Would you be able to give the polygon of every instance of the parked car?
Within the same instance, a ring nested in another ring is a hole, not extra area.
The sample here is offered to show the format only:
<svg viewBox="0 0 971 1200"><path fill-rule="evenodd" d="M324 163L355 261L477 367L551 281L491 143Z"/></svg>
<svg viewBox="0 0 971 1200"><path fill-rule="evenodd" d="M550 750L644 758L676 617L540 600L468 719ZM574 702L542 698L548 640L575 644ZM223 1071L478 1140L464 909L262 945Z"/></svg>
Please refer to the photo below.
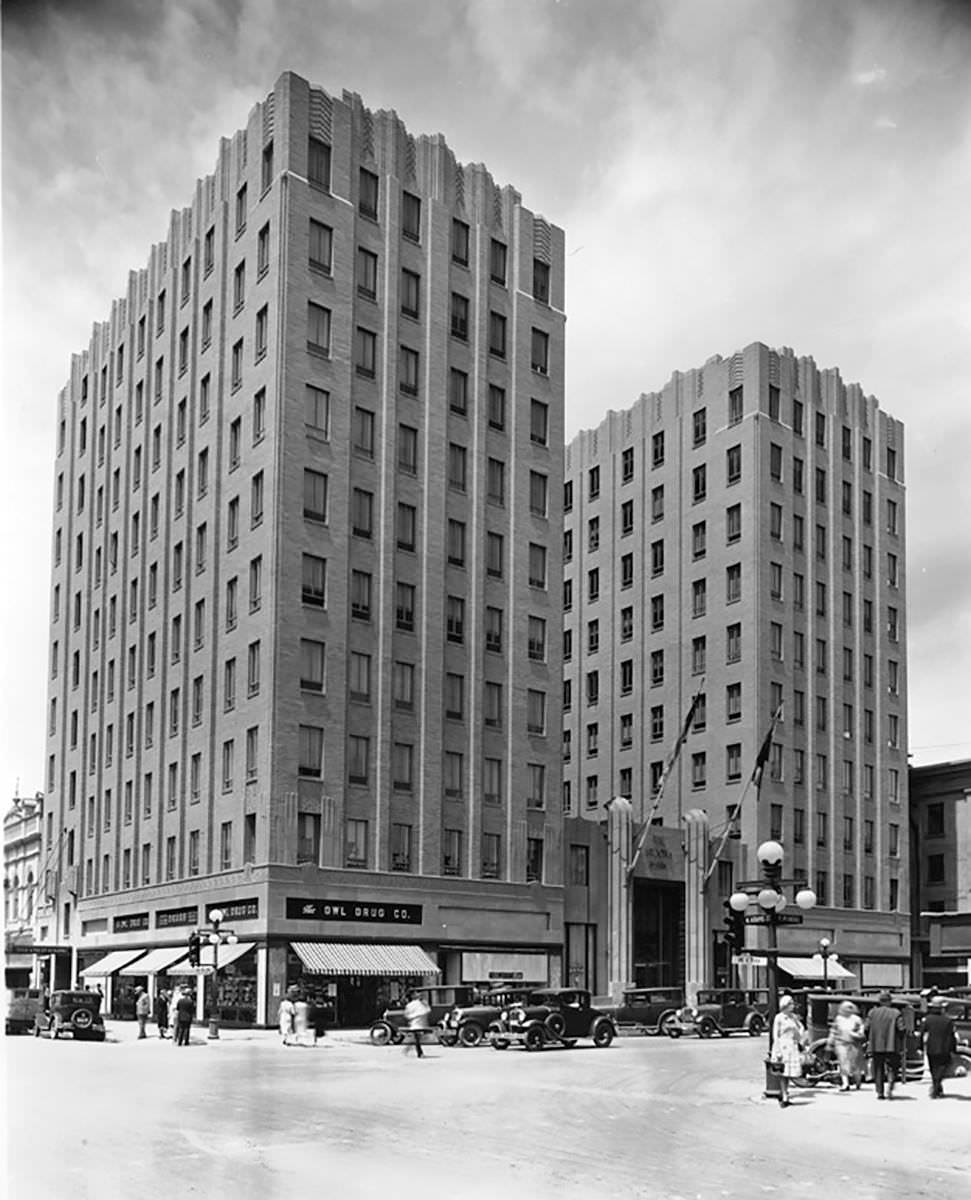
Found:
<svg viewBox="0 0 971 1200"><path fill-rule="evenodd" d="M736 1032L744 1032L756 1038L767 1029L768 993L766 989L700 989L694 1006L686 1006L679 1016L686 1031L694 1030L702 1039L717 1035L724 1037Z"/></svg>
<svg viewBox="0 0 971 1200"><path fill-rule="evenodd" d="M491 1045L498 1050L503 1050L514 1044L521 1044L530 1052L555 1044L573 1047L580 1038L591 1038L597 1047L608 1048L617 1033L611 1015L591 1006L590 992L584 989L537 989L524 1001L518 1002L503 1010L489 1029Z"/></svg>
<svg viewBox="0 0 971 1200"><path fill-rule="evenodd" d="M442 1044L452 1046L459 1044L468 1047L477 1046L483 1041L490 1026L497 1021L502 1010L509 1007L517 1001L526 999L534 989L520 985L481 991L467 1006L458 1004L445 1015L440 1023L439 1040Z"/></svg>
<svg viewBox="0 0 971 1200"><path fill-rule="evenodd" d="M51 994L48 1006L35 1014L34 1035L39 1038L44 1032L54 1040L69 1032L75 1040L85 1040L104 1041L106 1034L104 1022L100 1009L102 998L98 992L76 991L56 991Z"/></svg>
<svg viewBox="0 0 971 1200"><path fill-rule="evenodd" d="M684 1030L679 1015L684 1005L684 994L681 988L632 988L624 992L622 1002L615 1007L606 1006L604 1011L610 1014L619 1032L625 1033L658 1035L663 1033L672 1038L680 1037Z"/></svg>
<svg viewBox="0 0 971 1200"><path fill-rule="evenodd" d="M958 1043L965 1054L971 1053L971 995L953 995L946 993L939 993L937 998L944 1001L944 1013L953 1020Z"/></svg>
<svg viewBox="0 0 971 1200"><path fill-rule="evenodd" d="M853 1001L865 1022L871 1010L879 1004L878 994L865 994L829 991L806 990L793 992L796 1005L805 1022L810 1041L811 1058L804 1070L803 1081L810 1086L838 1079L834 1050L828 1044L830 1026L840 1004L846 1000ZM904 1078L918 1081L924 1073L924 1057L921 1036L921 1025L926 1006L924 998L917 994L897 992L891 994L891 1004L902 1014L904 1026ZM871 1061L868 1056L865 1069L865 1079L872 1079Z"/></svg>
<svg viewBox="0 0 971 1200"><path fill-rule="evenodd" d="M5 1017L5 1034L27 1033L33 1030L36 1013L43 1011L43 993L41 989L33 988L8 988L7 993L7 1001Z"/></svg>
<svg viewBox="0 0 971 1200"><path fill-rule="evenodd" d="M430 1029L438 1026L446 1013L456 1006L471 1004L475 989L468 985L422 987L410 989L422 997L431 1009L428 1020ZM403 1040L403 1032L407 1026L404 1010L405 1001L403 999L394 1006L387 1007L381 1017L372 1023L369 1033L371 1042L376 1045L397 1044Z"/></svg>

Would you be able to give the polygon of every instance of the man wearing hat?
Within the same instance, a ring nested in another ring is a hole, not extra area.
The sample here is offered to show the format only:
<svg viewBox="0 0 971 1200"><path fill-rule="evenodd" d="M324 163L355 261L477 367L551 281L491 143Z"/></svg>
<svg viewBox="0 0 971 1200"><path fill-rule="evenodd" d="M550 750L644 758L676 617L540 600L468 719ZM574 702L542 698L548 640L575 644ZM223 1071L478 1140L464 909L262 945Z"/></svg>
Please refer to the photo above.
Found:
<svg viewBox="0 0 971 1200"><path fill-rule="evenodd" d="M142 1039L146 1038L146 1026L151 1010L150 1000L148 995L144 988L138 987L136 990L136 1016L138 1023L138 1038Z"/></svg>
<svg viewBox="0 0 971 1200"><path fill-rule="evenodd" d="M880 1100L893 1098L893 1090L898 1074L904 1031L903 1016L892 1006L890 992L884 991L879 994L877 1006L872 1009L866 1022L865 1029L872 1059L876 1097Z"/></svg>
<svg viewBox="0 0 971 1200"><path fill-rule="evenodd" d="M944 998L938 996L930 998L928 1012L924 1019L922 1038L931 1078L930 1098L940 1098L944 1096L942 1084L957 1044L954 1022L946 1013Z"/></svg>

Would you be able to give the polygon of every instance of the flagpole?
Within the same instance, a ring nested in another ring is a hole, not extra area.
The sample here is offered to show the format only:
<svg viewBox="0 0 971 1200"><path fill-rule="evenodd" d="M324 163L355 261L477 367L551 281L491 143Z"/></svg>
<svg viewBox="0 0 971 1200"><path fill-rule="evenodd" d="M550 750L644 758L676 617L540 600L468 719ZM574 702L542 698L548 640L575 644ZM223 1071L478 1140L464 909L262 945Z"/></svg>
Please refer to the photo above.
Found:
<svg viewBox="0 0 971 1200"><path fill-rule="evenodd" d="M644 823L628 868L626 878L627 887L631 884L635 868L653 820L661 804L666 781L679 755L684 742L687 738L691 722L703 691L704 683L704 676L702 676L699 686L691 702L679 736L671 753L662 771L650 813Z"/></svg>

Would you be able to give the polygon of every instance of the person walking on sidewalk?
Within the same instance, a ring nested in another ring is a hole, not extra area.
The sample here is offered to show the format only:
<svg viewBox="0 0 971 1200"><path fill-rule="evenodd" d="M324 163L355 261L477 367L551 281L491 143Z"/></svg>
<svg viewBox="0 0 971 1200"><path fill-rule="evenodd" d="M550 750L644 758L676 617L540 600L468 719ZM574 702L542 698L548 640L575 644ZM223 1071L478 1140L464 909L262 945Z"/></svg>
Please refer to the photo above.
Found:
<svg viewBox="0 0 971 1200"><path fill-rule="evenodd" d="M136 990L135 1012L139 1030L138 1035L138 1039L145 1039L147 1035L146 1032L146 1027L151 1011L151 1003L147 992L139 986Z"/></svg>
<svg viewBox="0 0 971 1200"><path fill-rule="evenodd" d="M781 1107L790 1106L789 1092L790 1080L802 1076L802 1053L808 1042L806 1030L795 1010L793 996L785 995L779 999L779 1010L773 1022L771 1062L776 1065L780 1091L778 1099Z"/></svg>
<svg viewBox="0 0 971 1200"><path fill-rule="evenodd" d="M836 1056L840 1074L840 1091L849 1091L852 1083L858 1091L861 1086L863 1071L861 1059L864 1036L864 1024L853 1001L844 1000L839 1006L830 1029L829 1044Z"/></svg>
<svg viewBox="0 0 971 1200"><path fill-rule="evenodd" d="M942 1085L952 1057L958 1047L954 1023L945 1010L945 1000L941 997L934 997L929 1002L929 1010L924 1020L922 1036L923 1044L931 1079L930 1098L943 1098L944 1094Z"/></svg>
<svg viewBox="0 0 971 1200"><path fill-rule="evenodd" d="M421 1039L423 1031L429 1028L429 1018L431 1009L419 993L412 991L409 995L404 1014L408 1029L413 1035L413 1045L418 1058L424 1058ZM406 1056L412 1047L406 1044L404 1052Z"/></svg>
<svg viewBox="0 0 971 1200"><path fill-rule="evenodd" d="M183 988L176 1003L175 1045L180 1046L186 1046L190 1044L190 1032L195 1009L195 1000L188 988Z"/></svg>
<svg viewBox="0 0 971 1200"><path fill-rule="evenodd" d="M296 1009L296 999L299 991L294 987L290 987L280 1004L278 1012L278 1023L283 1046L290 1046L295 1033Z"/></svg>
<svg viewBox="0 0 971 1200"><path fill-rule="evenodd" d="M158 1029L159 1038L164 1040L167 1037L169 1025L169 994L167 990L163 988L159 992L156 998L155 1005L155 1017Z"/></svg>
<svg viewBox="0 0 971 1200"><path fill-rule="evenodd" d="M878 1004L870 1013L865 1025L870 1054L872 1058L876 1099L893 1099L893 1090L898 1076L904 1029L903 1016L892 1006L890 992L884 991L878 995Z"/></svg>

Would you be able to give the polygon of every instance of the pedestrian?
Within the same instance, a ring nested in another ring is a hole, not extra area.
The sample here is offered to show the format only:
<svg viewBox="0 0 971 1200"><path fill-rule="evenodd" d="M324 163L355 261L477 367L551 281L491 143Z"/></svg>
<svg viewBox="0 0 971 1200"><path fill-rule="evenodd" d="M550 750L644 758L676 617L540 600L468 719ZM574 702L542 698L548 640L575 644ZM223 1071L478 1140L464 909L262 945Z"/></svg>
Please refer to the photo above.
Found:
<svg viewBox="0 0 971 1200"><path fill-rule="evenodd" d="M183 987L178 997L176 1004L175 1045L180 1046L186 1046L190 1044L190 1034L195 1006L192 994L188 988Z"/></svg>
<svg viewBox="0 0 971 1200"><path fill-rule="evenodd" d="M864 1026L856 1006L852 1001L844 1000L840 1004L830 1028L829 1039L829 1046L835 1053L840 1075L840 1091L849 1091L852 1083L858 1091L861 1086L863 1074L862 1060L862 1047L864 1039Z"/></svg>
<svg viewBox="0 0 971 1200"><path fill-rule="evenodd" d="M144 988L136 987L135 1013L139 1028L138 1037L140 1040L146 1038L146 1027L151 1011L151 1003L148 995Z"/></svg>
<svg viewBox="0 0 971 1200"><path fill-rule="evenodd" d="M421 1040L423 1031L429 1028L430 1007L417 991L411 991L408 995L408 1000L405 1006L404 1015L408 1030L413 1036L413 1043L416 1054L419 1059L424 1057ZM403 1053L407 1055L411 1049L411 1045L406 1045Z"/></svg>
<svg viewBox="0 0 971 1200"><path fill-rule="evenodd" d="M164 1040L167 1037L169 1025L169 992L163 987L157 995L155 1003L155 1017L158 1029L159 1038Z"/></svg>
<svg viewBox="0 0 971 1200"><path fill-rule="evenodd" d="M944 1098L942 1083L950 1064L951 1058L958 1048L954 1020L946 1014L944 997L933 997L929 1002L929 1010L923 1022L922 1040L931 1078L930 1098Z"/></svg>
<svg viewBox="0 0 971 1200"><path fill-rule="evenodd" d="M904 1029L903 1016L892 1006L890 992L884 991L879 994L877 1006L871 1010L865 1025L870 1055L872 1059L876 1099L893 1099L893 1090L898 1077Z"/></svg>
<svg viewBox="0 0 971 1200"><path fill-rule="evenodd" d="M793 998L786 994L779 999L779 1010L772 1025L772 1046L770 1062L775 1065L780 1089L778 1100L781 1107L790 1106L789 1092L790 1080L801 1077L803 1068L803 1050L808 1046L808 1037L804 1026L795 1010Z"/></svg>
<svg viewBox="0 0 971 1200"><path fill-rule="evenodd" d="M315 1044L314 1030L311 1024L311 1006L305 994L301 992L294 1002L294 1028L295 1040L298 1045L311 1045Z"/></svg>
<svg viewBox="0 0 971 1200"><path fill-rule="evenodd" d="M280 1004L278 1014L278 1022L283 1046L289 1046L294 1035L296 1013L295 998L297 993L295 988L290 988Z"/></svg>

